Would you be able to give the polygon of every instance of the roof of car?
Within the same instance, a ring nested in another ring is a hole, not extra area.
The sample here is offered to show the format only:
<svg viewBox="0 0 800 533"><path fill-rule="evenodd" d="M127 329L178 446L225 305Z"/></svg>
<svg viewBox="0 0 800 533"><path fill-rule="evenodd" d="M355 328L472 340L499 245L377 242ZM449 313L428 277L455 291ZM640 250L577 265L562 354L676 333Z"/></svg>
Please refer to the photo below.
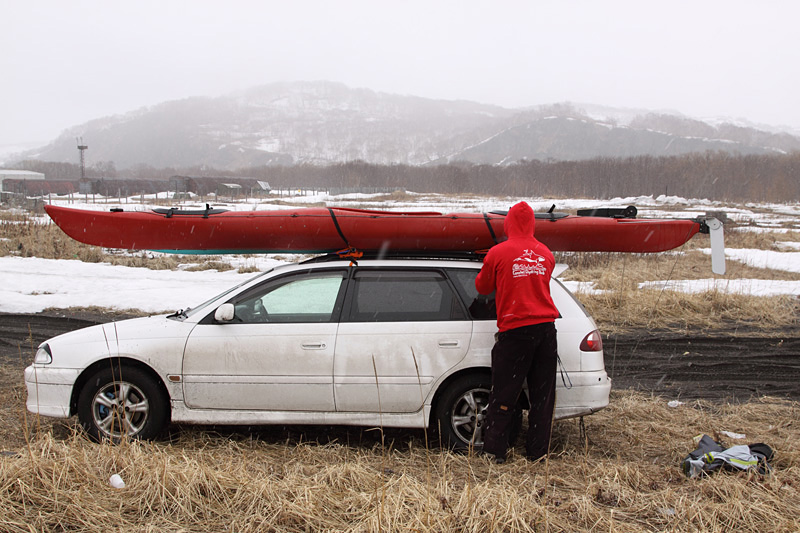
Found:
<svg viewBox="0 0 800 533"><path fill-rule="evenodd" d="M461 261L482 262L484 255L473 252L452 252L420 251L404 252L400 251L382 252L378 251L376 252L341 252L328 254L312 258L303 262L303 264L331 262L342 260L349 260L354 262L380 260L419 261Z"/></svg>
<svg viewBox="0 0 800 533"><path fill-rule="evenodd" d="M455 253L447 255L418 253L412 254L364 254L360 257L355 258L337 254L329 254L312 258L299 263L301 265L320 264L342 262L348 262L354 265L387 266L414 265L432 267L441 267L454 266L463 267L468 266L477 267L482 264L483 255L471 253ZM557 278L569 268L567 264L557 263L552 274L552 278Z"/></svg>

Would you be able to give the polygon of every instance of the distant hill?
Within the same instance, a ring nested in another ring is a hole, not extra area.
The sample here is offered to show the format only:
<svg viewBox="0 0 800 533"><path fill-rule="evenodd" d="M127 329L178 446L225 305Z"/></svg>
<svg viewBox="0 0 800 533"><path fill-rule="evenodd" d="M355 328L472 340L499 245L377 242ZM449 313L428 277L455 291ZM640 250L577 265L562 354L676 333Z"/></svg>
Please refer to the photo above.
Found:
<svg viewBox="0 0 800 533"><path fill-rule="evenodd" d="M87 163L113 162L118 170L143 165L157 168L206 166L226 170L265 165L324 164L361 160L370 163L424 165L459 161L501 165L523 160L579 160L597 157L624 157L640 155L675 155L712 150L744 154L766 154L800 150L800 136L726 123L716 125L678 115L643 112L622 123L610 109L605 118L568 104L522 109L511 109L465 101L447 101L381 93L328 82L273 83L217 98L197 97L167 102L121 115L100 118L71 128L45 147L20 154L8 161L26 159L77 162L76 137L81 137L88 146Z"/></svg>

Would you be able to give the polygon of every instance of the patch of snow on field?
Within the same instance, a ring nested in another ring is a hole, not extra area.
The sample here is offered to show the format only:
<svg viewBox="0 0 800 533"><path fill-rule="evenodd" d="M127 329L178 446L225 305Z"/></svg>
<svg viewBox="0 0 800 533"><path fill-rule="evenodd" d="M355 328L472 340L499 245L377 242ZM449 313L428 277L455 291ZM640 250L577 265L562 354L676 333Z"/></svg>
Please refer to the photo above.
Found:
<svg viewBox="0 0 800 533"><path fill-rule="evenodd" d="M734 232L760 233L775 233L784 234L792 231L786 228L770 227L743 226L735 228Z"/></svg>
<svg viewBox="0 0 800 533"><path fill-rule="evenodd" d="M712 291L728 294L739 294L757 296L776 296L786 294L800 296L800 282L794 281L747 279L702 279L696 280L654 281L639 284L639 289L654 289L688 293L700 293Z"/></svg>
<svg viewBox="0 0 800 533"><path fill-rule="evenodd" d="M781 252L764 250L748 249L725 249L726 259L730 259L735 260L752 267L765 269L780 270L791 272L800 272L800 252ZM711 255L711 248L701 249L703 253Z"/></svg>
<svg viewBox="0 0 800 533"><path fill-rule="evenodd" d="M56 260L32 258L0 257L0 269L4 281L0 289L0 312L13 313L34 313L50 308L85 307L96 306L120 310L137 309L146 312L157 313L195 306L237 284L252 278L255 274L240 274L235 271L220 272L212 270L195 272L155 270L98 263L86 263L76 260Z"/></svg>

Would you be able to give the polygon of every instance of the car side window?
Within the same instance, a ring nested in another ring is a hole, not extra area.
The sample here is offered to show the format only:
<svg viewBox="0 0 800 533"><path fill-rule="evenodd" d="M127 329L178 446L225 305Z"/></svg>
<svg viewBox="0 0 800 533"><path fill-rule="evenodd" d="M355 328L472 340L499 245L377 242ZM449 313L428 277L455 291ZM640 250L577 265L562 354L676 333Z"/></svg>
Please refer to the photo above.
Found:
<svg viewBox="0 0 800 533"><path fill-rule="evenodd" d="M289 323L330 322L337 319L335 309L345 278L346 271L329 271L291 276L267 283L234 303L236 322L251 323Z"/></svg>
<svg viewBox="0 0 800 533"><path fill-rule="evenodd" d="M466 320L466 314L444 276L438 271L414 271L360 270L354 274L352 295L350 302L349 322L390 322Z"/></svg>
<svg viewBox="0 0 800 533"><path fill-rule="evenodd" d="M476 269L448 269L448 274L466 305L473 320L496 320L496 314L495 293L487 296L479 294L475 286L475 280L479 271Z"/></svg>

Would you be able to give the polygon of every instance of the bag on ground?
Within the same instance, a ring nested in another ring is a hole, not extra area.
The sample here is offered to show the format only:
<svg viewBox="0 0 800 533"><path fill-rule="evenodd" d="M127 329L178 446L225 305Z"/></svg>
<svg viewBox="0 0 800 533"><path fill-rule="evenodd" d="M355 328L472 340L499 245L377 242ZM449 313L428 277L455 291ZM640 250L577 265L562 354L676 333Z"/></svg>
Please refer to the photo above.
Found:
<svg viewBox="0 0 800 533"><path fill-rule="evenodd" d="M720 444L707 435L703 435L699 441L697 449L690 453L682 462L682 468L685 475L690 478L707 475L721 469L727 471L741 471L752 470L763 475L772 471L769 462L774 458L774 451L764 443L756 443L748 445L738 445L727 448L723 448Z"/></svg>

